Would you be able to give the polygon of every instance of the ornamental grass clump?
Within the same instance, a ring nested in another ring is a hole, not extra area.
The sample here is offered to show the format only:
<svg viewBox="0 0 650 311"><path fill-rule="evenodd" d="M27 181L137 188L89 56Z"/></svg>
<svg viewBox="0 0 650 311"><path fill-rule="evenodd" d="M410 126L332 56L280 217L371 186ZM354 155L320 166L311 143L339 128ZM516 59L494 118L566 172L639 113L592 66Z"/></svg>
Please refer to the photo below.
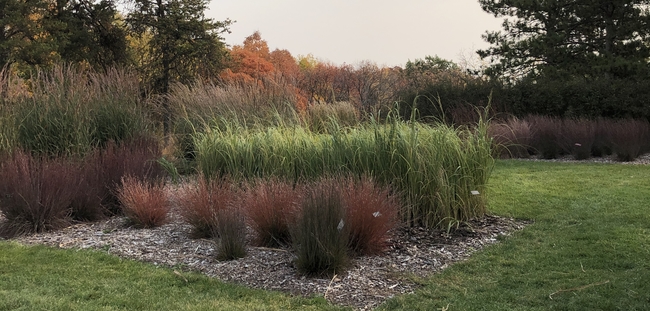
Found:
<svg viewBox="0 0 650 311"><path fill-rule="evenodd" d="M101 200L101 204L108 215L123 215L122 207L117 196L117 191L121 184L122 178L126 176L131 176L143 181L152 181L160 179L164 175L164 171L157 161L161 154L159 143L153 137L138 137L121 143L109 142L102 148L95 149L84 158L85 160L86 169L98 173L97 177L90 176L89 181L97 186Z"/></svg>
<svg viewBox="0 0 650 311"><path fill-rule="evenodd" d="M561 136L559 139L562 149L573 155L573 159L580 160L588 159L591 155L591 154L595 140L596 131L596 127L593 121L585 119L566 119L561 122Z"/></svg>
<svg viewBox="0 0 650 311"><path fill-rule="evenodd" d="M102 73L70 66L57 66L50 70L38 70L29 81L29 92L21 93L6 99L12 106L10 113L14 117L5 121L13 124L14 129L12 135L16 145L34 154L52 157L59 156L82 156L96 147L103 146L110 141L120 142L151 132L152 127L144 106L141 102L137 74L126 70L110 69Z"/></svg>
<svg viewBox="0 0 650 311"><path fill-rule="evenodd" d="M71 203L71 216L74 221L91 222L103 219L109 214L108 210L104 205L104 200L108 197L113 195L111 188L106 184L104 168L96 160L93 153L83 158L83 162L79 166L79 181L77 194Z"/></svg>
<svg viewBox="0 0 650 311"><path fill-rule="evenodd" d="M530 125L527 121L514 117L509 119L504 123L491 123L488 129L489 135L493 140L495 152L500 158L525 158L529 157L528 147L530 147L531 137L531 132Z"/></svg>
<svg viewBox="0 0 650 311"><path fill-rule="evenodd" d="M212 235L218 240L217 255L217 259L221 261L235 260L236 259L246 257L246 222L243 214L238 208L232 207L219 210L215 213L216 226Z"/></svg>
<svg viewBox="0 0 650 311"><path fill-rule="evenodd" d="M349 237L348 247L356 255L376 255L384 252L388 244L391 232L397 226L401 205L399 197L387 187L383 187L377 184L370 178L363 177L358 180L350 178L344 179L338 182L345 208Z"/></svg>
<svg viewBox="0 0 650 311"><path fill-rule="evenodd" d="M344 270L348 262L348 248L349 226L346 222L346 215L343 201L334 180L329 179L321 181L310 186L305 195L295 227L292 231L292 240L297 256L295 263L298 271L304 274L317 276L322 275L332 275Z"/></svg>
<svg viewBox="0 0 650 311"><path fill-rule="evenodd" d="M255 243L260 246L271 247L279 247L290 244L290 226L295 222L296 214L302 199L302 187L293 185L278 178L271 178L266 180L260 179L250 184L245 190L243 205L249 220L250 225L256 234L256 239Z"/></svg>
<svg viewBox="0 0 650 311"><path fill-rule="evenodd" d="M594 142L592 146L592 155L595 157L602 157L611 155L613 152L612 147L613 149L611 136L612 128L614 121L610 119L604 118L597 118L594 122Z"/></svg>
<svg viewBox="0 0 650 311"><path fill-rule="evenodd" d="M535 151L545 159L556 159L563 151L560 145L560 140L562 136L561 128L561 120L555 117L541 116L529 116L527 119L530 123L533 130L531 137L531 144Z"/></svg>
<svg viewBox="0 0 650 311"><path fill-rule="evenodd" d="M121 185L117 191L117 196L121 203L124 214L136 227L143 228L151 228L161 226L167 222L167 217L171 207L166 195L165 187L162 182L149 182L140 180L132 176L124 176Z"/></svg>
<svg viewBox="0 0 650 311"><path fill-rule="evenodd" d="M359 123L360 115L358 109L348 102L337 102L335 103L315 103L308 106L304 120L311 131L318 133L327 133L331 131L336 131L340 127L353 127Z"/></svg>
<svg viewBox="0 0 650 311"><path fill-rule="evenodd" d="M633 161L643 153L647 151L648 142L650 141L650 124L647 120L629 119L622 119L613 123L610 128L610 137L613 151L616 156L616 160L624 162Z"/></svg>
<svg viewBox="0 0 650 311"><path fill-rule="evenodd" d="M7 237L31 233L37 233L62 228L70 223L70 206L77 193L80 180L78 167L76 163L64 158L57 159L35 158L29 154L21 151L16 151L6 160L0 164L0 210L6 219L0 228L0 234Z"/></svg>
<svg viewBox="0 0 650 311"><path fill-rule="evenodd" d="M191 236L194 238L212 238L217 231L219 222L217 217L219 212L233 207L237 202L239 194L230 182L226 179L209 179L200 174L196 182L188 185L179 191L179 197L177 201L180 208L180 214L185 221L192 226Z"/></svg>

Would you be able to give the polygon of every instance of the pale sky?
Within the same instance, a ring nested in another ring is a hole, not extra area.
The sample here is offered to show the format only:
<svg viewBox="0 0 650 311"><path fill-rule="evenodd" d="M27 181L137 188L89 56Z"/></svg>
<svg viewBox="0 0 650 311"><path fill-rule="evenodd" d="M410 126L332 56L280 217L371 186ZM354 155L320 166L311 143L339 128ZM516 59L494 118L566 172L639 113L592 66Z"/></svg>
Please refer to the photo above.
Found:
<svg viewBox="0 0 650 311"><path fill-rule="evenodd" d="M258 30L271 49L287 49L294 56L312 54L318 59L332 62L339 65L345 63L354 65L362 61L371 61L383 66L402 66L409 60L421 59L428 55L435 55L458 62L467 57L475 57L475 50L488 47L480 36L487 30L500 30L501 21L481 10L477 0L323 0L319 1L305 0L212 0L206 16L218 20L229 18L237 21L231 27L232 34L224 34L225 42L231 46L242 43L244 38Z"/></svg>

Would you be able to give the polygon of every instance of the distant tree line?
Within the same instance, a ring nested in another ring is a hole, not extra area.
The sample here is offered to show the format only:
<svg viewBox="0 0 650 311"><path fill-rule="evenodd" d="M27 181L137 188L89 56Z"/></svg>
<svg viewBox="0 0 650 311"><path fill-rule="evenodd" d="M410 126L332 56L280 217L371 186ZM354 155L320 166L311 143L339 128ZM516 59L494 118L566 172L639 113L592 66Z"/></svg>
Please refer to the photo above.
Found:
<svg viewBox="0 0 650 311"><path fill-rule="evenodd" d="M167 94L173 83L190 84L199 78L225 83L254 84L270 91L280 86L296 94L296 105L300 110L313 103L351 102L363 111L372 111L399 102L401 111L407 118L416 106L421 117L440 119L455 123L469 122L475 114L473 106L490 106L495 112L518 115L537 114L576 117L650 117L650 71L647 64L650 54L650 1L628 0L478 0L481 7L496 17L505 18L502 31L485 32L484 38L491 46L478 52L484 63L480 68L470 71L450 61L434 56L408 61L405 67L382 68L368 61L355 65L338 65L322 62L310 55L293 57L288 50L271 50L258 32L252 34L240 45L227 48L221 35L229 30L231 20L215 21L204 16L208 0L130 0L123 2L126 9L121 13L114 0L1 0L0 19L4 27L0 34L0 63L27 76L35 68L47 68L59 63L72 63L102 71L115 65L136 68L139 73L144 94ZM163 112L168 108L162 100Z"/></svg>

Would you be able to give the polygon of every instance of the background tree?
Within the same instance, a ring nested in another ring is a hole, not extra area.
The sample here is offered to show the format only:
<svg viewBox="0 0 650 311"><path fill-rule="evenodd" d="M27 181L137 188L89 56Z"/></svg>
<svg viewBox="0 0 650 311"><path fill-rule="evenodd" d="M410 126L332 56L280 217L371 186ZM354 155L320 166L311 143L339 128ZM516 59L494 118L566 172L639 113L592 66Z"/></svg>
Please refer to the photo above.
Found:
<svg viewBox="0 0 650 311"><path fill-rule="evenodd" d="M0 35L0 63L5 64L21 63L30 66L48 66L56 62L62 61L70 63L85 63L97 68L106 68L114 65L125 64L128 60L125 29L118 24L116 7L112 0L102 0L98 2L91 0L59 0L55 1L39 0L2 0L0 4L0 21L4 27Z"/></svg>
<svg viewBox="0 0 650 311"><path fill-rule="evenodd" d="M140 69L149 91L155 94L168 94L171 82L188 83L200 76L209 78L217 75L220 70L224 68L227 51L220 34L228 31L231 20L215 21L204 16L208 1L202 0L133 0L133 7L127 18L127 22L131 27L136 37L147 38L148 58L143 60ZM168 103L163 97L161 109L165 134L170 131L171 121Z"/></svg>
<svg viewBox="0 0 650 311"><path fill-rule="evenodd" d="M442 82L451 83L462 83L458 80L461 80L468 75L461 70L460 66L452 61L441 58L437 56L427 56L423 59L415 59L414 61L408 60L402 73L408 82L410 88L417 89L423 89L429 85Z"/></svg>
<svg viewBox="0 0 650 311"><path fill-rule="evenodd" d="M299 79L300 71L297 61L288 50L284 49L276 49L270 53L270 61L275 68L277 73L281 74L284 78L289 80L293 83L296 83L297 79Z"/></svg>
<svg viewBox="0 0 650 311"><path fill-rule="evenodd" d="M272 62L267 42L261 38L261 34L256 31L251 35L246 37L242 45L234 45L230 53L231 59L228 65L228 69L232 72L228 72L227 75L233 78L237 78L241 80L250 82L261 79L267 76L276 70Z"/></svg>
<svg viewBox="0 0 650 311"><path fill-rule="evenodd" d="M487 32L483 38L492 45L489 49L477 51L481 57L491 59L491 65L486 72L492 76L506 76L514 79L532 75L570 76L589 77L603 75L609 75L617 77L627 77L647 73L647 60L650 55L650 18L647 7L650 1L644 0L554 0L546 1L524 0L479 0L481 8L497 17L506 17L502 31Z"/></svg>
<svg viewBox="0 0 650 311"><path fill-rule="evenodd" d="M42 22L43 17L47 14L47 4L40 0L2 0L0 3L0 22L2 26L0 33L0 66L9 65L16 63L23 63L29 65L42 65L50 62L52 46L51 38L46 35L46 31L43 27Z"/></svg>
<svg viewBox="0 0 650 311"><path fill-rule="evenodd" d="M215 21L204 16L208 1L202 0L133 0L133 7L127 18L127 23L137 37L148 37L149 58L143 61L140 68L152 92L163 94L168 92L170 83L175 82L187 83L199 76L214 76L224 67L224 63L227 53L221 34L228 31L231 20Z"/></svg>
<svg viewBox="0 0 650 311"><path fill-rule="evenodd" d="M63 61L71 63L87 62L95 68L105 69L111 66L126 64L128 61L126 31L118 22L118 13L113 0L102 0L98 2L91 0L57 0L54 5L48 5L48 13L45 17L43 23L56 46L55 50Z"/></svg>

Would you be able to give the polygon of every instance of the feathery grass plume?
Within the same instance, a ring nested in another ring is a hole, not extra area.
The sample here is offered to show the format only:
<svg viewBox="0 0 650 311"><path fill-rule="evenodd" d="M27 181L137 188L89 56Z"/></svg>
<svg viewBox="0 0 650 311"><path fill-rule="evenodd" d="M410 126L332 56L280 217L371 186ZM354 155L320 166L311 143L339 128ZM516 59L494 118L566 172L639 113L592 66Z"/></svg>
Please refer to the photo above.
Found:
<svg viewBox="0 0 650 311"><path fill-rule="evenodd" d="M395 194L387 187L383 187L376 184L370 177L363 176L358 180L350 178L340 180L338 183L341 190L346 213L346 217L349 233L349 247L352 252L359 255L374 255L382 253L386 248L390 233L396 226L398 222L401 205L399 197Z"/></svg>
<svg viewBox="0 0 650 311"><path fill-rule="evenodd" d="M290 226L294 223L302 198L302 188L299 186L295 187L290 183L277 178L257 179L247 187L244 196L243 206L245 209L251 226L256 233L256 241L257 245L269 247L277 247L290 244Z"/></svg>
<svg viewBox="0 0 650 311"><path fill-rule="evenodd" d="M218 238L217 259L221 261L235 260L236 259L246 257L246 225L245 218L239 209L230 207L216 211L215 219L217 223L213 233L214 237Z"/></svg>
<svg viewBox="0 0 650 311"><path fill-rule="evenodd" d="M77 164L64 158L55 159L39 158L34 158L29 154L22 151L15 151L10 158L0 165L0 211L7 220L0 229L1 235L9 237L28 233L41 232L62 228L70 223L70 206L72 201L77 194L79 181Z"/></svg>
<svg viewBox="0 0 650 311"><path fill-rule="evenodd" d="M631 119L621 119L623 120L618 120L611 125L610 132L610 137L612 144L612 148L617 160L624 162L633 161L644 152L650 140L650 124L647 120Z"/></svg>
<svg viewBox="0 0 650 311"><path fill-rule="evenodd" d="M171 206L167 198L164 184L161 182L154 182L142 181L135 177L128 175L122 178L121 186L117 189L117 196L122 206L125 216L136 226L142 228L151 228L160 226L166 223L168 214Z"/></svg>
<svg viewBox="0 0 650 311"><path fill-rule="evenodd" d="M186 222L192 226L192 231L191 236L194 238L211 238L217 232L218 222L217 216L219 211L230 208L237 203L239 195L228 179L209 179L202 175L199 175L196 182L186 186L180 190L178 202L181 215Z"/></svg>
<svg viewBox="0 0 650 311"><path fill-rule="evenodd" d="M4 66L0 72L0 154L4 153L6 154L11 153L16 146L17 142L15 124L17 123L14 120L15 116L13 104L16 98L25 96L27 85L23 79L12 73L11 66Z"/></svg>
<svg viewBox="0 0 650 311"><path fill-rule="evenodd" d="M281 78L264 77L255 83L239 83L235 82L215 83L208 83L199 79L193 85L173 84L167 99L179 121L185 120L190 122L196 127L202 125L201 123L216 125L226 125L234 123L251 125L257 124L263 127L280 123L298 124L299 120L294 107L297 100L295 90L288 84L283 82Z"/></svg>
<svg viewBox="0 0 650 311"><path fill-rule="evenodd" d="M346 222L346 217L342 199L334 179L323 179L309 187L303 201L300 214L292 234L292 239L296 253L296 268L302 273L308 275L332 275L342 271L348 262L348 246L349 226Z"/></svg>

